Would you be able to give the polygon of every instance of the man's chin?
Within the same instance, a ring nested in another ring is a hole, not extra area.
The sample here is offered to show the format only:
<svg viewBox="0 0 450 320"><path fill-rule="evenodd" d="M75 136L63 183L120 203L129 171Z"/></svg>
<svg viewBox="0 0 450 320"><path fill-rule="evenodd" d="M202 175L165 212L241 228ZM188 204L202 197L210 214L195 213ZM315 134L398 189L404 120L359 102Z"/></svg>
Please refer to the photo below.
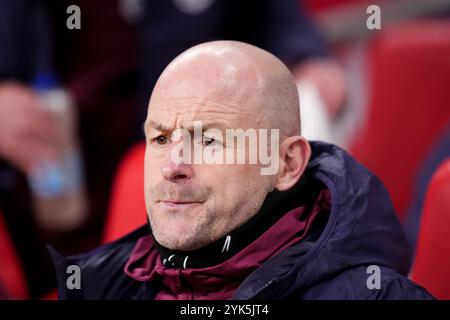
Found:
<svg viewBox="0 0 450 320"><path fill-rule="evenodd" d="M150 216L162 221L167 221L164 225L167 229L167 225L181 224L185 226L193 221L198 221L200 217L204 216L204 203L200 203L196 202L192 203L170 203L161 201L157 203L152 206L150 212L151 212Z"/></svg>
<svg viewBox="0 0 450 320"><path fill-rule="evenodd" d="M159 244L169 249L173 250L190 251L202 248L208 244L208 239L207 241L205 232L199 232L195 231L195 226L190 226L187 224L181 225L183 224L172 225L174 224L166 224L163 232L158 232L153 230L154 235ZM165 233L170 230L170 234Z"/></svg>
<svg viewBox="0 0 450 320"><path fill-rule="evenodd" d="M206 246L202 244L195 240L189 239L185 239L187 240L176 238L178 239L168 238L162 238L161 241L158 241L160 245L171 250L186 251L191 251L199 249Z"/></svg>

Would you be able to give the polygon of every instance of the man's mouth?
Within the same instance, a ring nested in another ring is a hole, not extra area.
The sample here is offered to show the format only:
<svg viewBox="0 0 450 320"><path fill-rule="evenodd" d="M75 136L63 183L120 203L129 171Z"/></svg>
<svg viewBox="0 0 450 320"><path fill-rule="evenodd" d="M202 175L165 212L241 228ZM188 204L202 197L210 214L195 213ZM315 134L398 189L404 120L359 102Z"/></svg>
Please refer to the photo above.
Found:
<svg viewBox="0 0 450 320"><path fill-rule="evenodd" d="M202 203L198 201L193 201L175 200L160 200L157 204L164 208L171 209L183 209L200 204Z"/></svg>

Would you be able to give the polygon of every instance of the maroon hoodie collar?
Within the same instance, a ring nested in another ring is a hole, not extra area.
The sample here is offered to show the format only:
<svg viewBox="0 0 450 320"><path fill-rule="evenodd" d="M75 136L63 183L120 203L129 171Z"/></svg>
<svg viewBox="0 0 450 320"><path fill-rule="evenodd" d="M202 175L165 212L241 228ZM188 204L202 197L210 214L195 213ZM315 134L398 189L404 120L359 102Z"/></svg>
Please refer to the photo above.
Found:
<svg viewBox="0 0 450 320"><path fill-rule="evenodd" d="M150 281L161 284L161 290L154 299L228 299L246 277L263 263L286 248L297 243L306 235L316 216L320 213L329 212L329 190L323 190L317 198L309 213L304 211L309 208L305 206L299 207L290 211L279 219L274 225L249 245L229 259L215 266L203 268L167 268L162 262L158 251L155 246L151 235L144 236L138 240L124 269L127 275L138 281Z"/></svg>

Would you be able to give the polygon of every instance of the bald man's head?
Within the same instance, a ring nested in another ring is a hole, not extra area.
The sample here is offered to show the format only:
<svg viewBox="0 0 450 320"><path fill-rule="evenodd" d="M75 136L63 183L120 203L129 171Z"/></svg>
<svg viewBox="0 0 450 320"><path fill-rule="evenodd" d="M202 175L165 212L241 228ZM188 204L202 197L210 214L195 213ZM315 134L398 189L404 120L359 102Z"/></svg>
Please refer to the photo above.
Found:
<svg viewBox="0 0 450 320"><path fill-rule="evenodd" d="M218 239L241 225L257 213L268 193L275 189L282 191L289 189L298 181L308 161L310 152L309 145L300 133L299 101L295 83L288 69L276 58L268 52L248 44L232 41L216 41L198 45L184 52L170 63L159 78L151 96L145 128L147 144L145 160L145 190L146 204L153 235L159 243L171 249L188 251L200 248ZM257 143L247 136L249 143L242 145L228 140L228 130L250 133L258 132ZM228 162L228 157L243 154L243 163ZM266 175L260 173L268 166L264 159L269 159L269 166L275 170ZM226 161L213 162L203 161L206 154L220 160ZM179 128L189 133L181 137L173 135ZM256 149L259 162L251 162L251 154ZM174 155L183 154L183 161L174 161ZM193 154L194 162L186 161L184 157ZM200 133L196 135L198 123L203 124ZM200 163L195 160L196 155L200 155Z"/></svg>
<svg viewBox="0 0 450 320"><path fill-rule="evenodd" d="M246 43L234 41L214 41L197 45L187 50L174 59L166 68L159 78L154 90L152 100L155 95L170 96L173 91L183 88L188 92L180 91L194 98L196 92L192 91L194 85L200 92L204 92L212 98L220 100L227 100L235 107L237 112L246 112L250 118L255 120L254 127L279 128L284 136L299 135L301 131L300 126L299 99L296 84L289 70L278 58L264 50Z"/></svg>

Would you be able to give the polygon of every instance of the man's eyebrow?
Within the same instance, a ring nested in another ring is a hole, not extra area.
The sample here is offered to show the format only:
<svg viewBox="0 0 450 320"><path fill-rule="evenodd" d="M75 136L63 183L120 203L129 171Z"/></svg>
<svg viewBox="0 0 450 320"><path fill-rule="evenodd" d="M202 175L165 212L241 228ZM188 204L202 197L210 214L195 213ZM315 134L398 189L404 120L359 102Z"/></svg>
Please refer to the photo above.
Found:
<svg viewBox="0 0 450 320"><path fill-rule="evenodd" d="M173 131L174 129L163 125L152 120L149 120L144 123L144 134L150 130L150 129L154 129L159 131L162 132L168 133ZM224 133L226 132L227 126L223 123L214 121L212 122L203 122L199 120L195 121L197 122L201 122L202 133L203 132L209 129L216 129ZM185 126L182 126L182 129L184 129L193 134L195 128L200 126L196 124L193 123Z"/></svg>
<svg viewBox="0 0 450 320"><path fill-rule="evenodd" d="M162 132L169 132L173 129L171 129L163 125L152 120L147 120L144 124L144 133L148 131L150 129L155 129Z"/></svg>
<svg viewBox="0 0 450 320"><path fill-rule="evenodd" d="M199 120L197 121L202 122L201 125L202 130L203 132L210 129L216 129L225 132L225 131L227 128L227 126L220 122L213 121L211 122L203 122ZM200 126L193 123L192 124L192 125L184 126L182 127L190 132L194 131L195 128Z"/></svg>

